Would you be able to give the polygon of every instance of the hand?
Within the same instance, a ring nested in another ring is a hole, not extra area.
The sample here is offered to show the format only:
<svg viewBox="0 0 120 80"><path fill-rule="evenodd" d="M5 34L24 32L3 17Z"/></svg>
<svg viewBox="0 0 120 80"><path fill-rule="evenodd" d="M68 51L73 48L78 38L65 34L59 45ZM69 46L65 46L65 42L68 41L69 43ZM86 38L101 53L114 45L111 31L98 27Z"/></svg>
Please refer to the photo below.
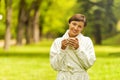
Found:
<svg viewBox="0 0 120 80"><path fill-rule="evenodd" d="M69 38L68 41L68 45L75 48L75 49L79 48L79 42L77 38Z"/></svg>
<svg viewBox="0 0 120 80"><path fill-rule="evenodd" d="M62 39L61 48L61 49L65 50L68 45L68 39L64 39L63 41Z"/></svg>

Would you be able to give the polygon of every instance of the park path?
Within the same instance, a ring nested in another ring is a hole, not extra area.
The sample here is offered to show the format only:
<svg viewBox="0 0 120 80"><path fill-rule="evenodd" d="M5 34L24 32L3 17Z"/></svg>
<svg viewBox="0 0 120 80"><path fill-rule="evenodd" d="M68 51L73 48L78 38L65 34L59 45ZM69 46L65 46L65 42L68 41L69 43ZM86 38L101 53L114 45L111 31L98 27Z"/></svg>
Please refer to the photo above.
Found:
<svg viewBox="0 0 120 80"><path fill-rule="evenodd" d="M0 40L0 48L4 46L4 40ZM16 41L15 40L11 40L10 43L10 45L12 45L16 44Z"/></svg>

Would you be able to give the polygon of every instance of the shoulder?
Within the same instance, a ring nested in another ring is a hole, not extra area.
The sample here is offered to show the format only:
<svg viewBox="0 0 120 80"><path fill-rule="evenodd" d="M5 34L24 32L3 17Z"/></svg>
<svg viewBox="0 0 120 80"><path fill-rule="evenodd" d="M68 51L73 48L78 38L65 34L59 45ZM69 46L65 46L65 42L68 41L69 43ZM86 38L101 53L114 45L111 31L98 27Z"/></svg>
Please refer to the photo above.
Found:
<svg viewBox="0 0 120 80"><path fill-rule="evenodd" d="M81 39L81 43L80 41L81 45L82 45L87 47L93 45L93 43L90 37L86 36L82 36Z"/></svg>
<svg viewBox="0 0 120 80"><path fill-rule="evenodd" d="M60 43L62 41L62 37L57 37L59 38L55 38L54 43Z"/></svg>
<svg viewBox="0 0 120 80"><path fill-rule="evenodd" d="M61 42L62 38L60 37L58 38L56 38L53 42L51 48L56 48L54 49L60 48L61 44Z"/></svg>
<svg viewBox="0 0 120 80"><path fill-rule="evenodd" d="M91 38L87 36L82 35L82 42L86 44L93 44L93 42Z"/></svg>
<svg viewBox="0 0 120 80"><path fill-rule="evenodd" d="M91 41L91 38L87 36L81 35L83 36L81 36L83 40L87 41Z"/></svg>
<svg viewBox="0 0 120 80"><path fill-rule="evenodd" d="M63 39L60 37L57 38L56 37L54 41L56 41L54 42L60 41Z"/></svg>

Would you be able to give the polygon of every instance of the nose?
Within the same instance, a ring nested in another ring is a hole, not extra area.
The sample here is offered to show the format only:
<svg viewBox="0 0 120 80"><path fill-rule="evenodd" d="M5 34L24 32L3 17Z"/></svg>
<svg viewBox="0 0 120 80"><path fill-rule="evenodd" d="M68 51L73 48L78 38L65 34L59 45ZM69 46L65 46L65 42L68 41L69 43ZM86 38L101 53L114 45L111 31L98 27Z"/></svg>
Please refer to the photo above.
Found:
<svg viewBox="0 0 120 80"><path fill-rule="evenodd" d="M74 28L76 31L78 27L76 26Z"/></svg>

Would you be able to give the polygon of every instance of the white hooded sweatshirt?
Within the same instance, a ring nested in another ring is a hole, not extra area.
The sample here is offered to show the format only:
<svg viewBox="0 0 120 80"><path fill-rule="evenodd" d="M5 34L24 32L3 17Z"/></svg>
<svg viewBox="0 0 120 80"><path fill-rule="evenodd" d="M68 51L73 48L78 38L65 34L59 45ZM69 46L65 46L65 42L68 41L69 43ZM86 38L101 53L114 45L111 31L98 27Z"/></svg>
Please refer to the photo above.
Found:
<svg viewBox="0 0 120 80"><path fill-rule="evenodd" d="M68 46L65 50L62 50L61 47L61 42L64 38L65 39L69 38L68 31L68 29L65 34L61 37L56 39L55 40L52 45L50 51L50 62L53 69L58 71L57 80L89 80L89 75L88 77L87 71L94 63L96 59L94 49L93 44L90 38L88 37L83 36L81 33L77 36L75 37L78 38L79 44L79 48L75 50L72 48Z"/></svg>

